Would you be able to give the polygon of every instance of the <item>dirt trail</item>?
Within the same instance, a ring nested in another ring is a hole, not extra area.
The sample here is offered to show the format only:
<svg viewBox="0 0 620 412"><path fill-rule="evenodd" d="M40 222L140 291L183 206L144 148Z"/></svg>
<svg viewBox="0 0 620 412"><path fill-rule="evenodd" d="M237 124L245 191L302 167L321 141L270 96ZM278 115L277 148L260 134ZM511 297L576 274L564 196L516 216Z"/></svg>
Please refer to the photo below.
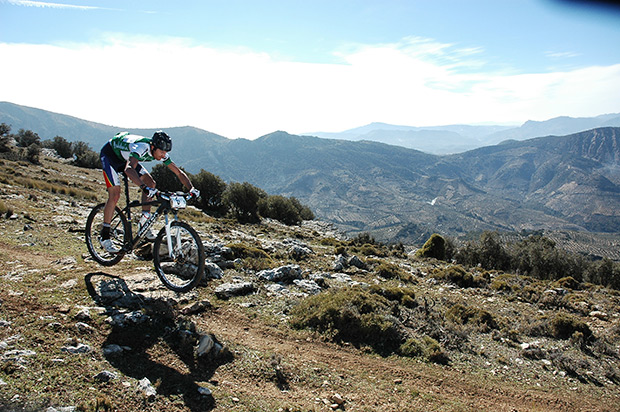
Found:
<svg viewBox="0 0 620 412"><path fill-rule="evenodd" d="M294 383L284 392L278 389L276 385L222 373L220 379L236 381L237 390L252 393L258 392L269 397L291 400L302 405L308 405L310 400L327 398L338 392L346 399L346 410L379 410L383 411L432 410L533 411L613 411L613 405L601 404L601 400L584 393L562 394L514 386L501 381L488 379L484 385L478 385L481 379L469 380L466 373L447 366L441 367L394 357L386 358L361 353L359 349L311 339L292 339L276 328L263 325L251 320L237 309L227 306L198 321L201 328L215 332L226 342L234 342L257 351L270 351L281 356L283 365L313 365L320 378L320 387L309 385L305 382Z"/></svg>
<svg viewBox="0 0 620 412"><path fill-rule="evenodd" d="M490 376L474 376L450 366L441 366L398 357L383 358L351 346L341 346L311 335L286 332L247 315L240 306L230 303L192 317L200 330L213 333L234 352L234 359L216 368L209 378L215 402L211 410L218 412L233 410L244 410L243 399L267 399L269 404L280 404L295 410L333 410L329 404L339 395L345 400L341 409L348 411L507 411L615 411L618 405L609 403L611 395L607 394L607 399L597 396L596 387L571 391L564 387L557 391L521 386ZM5 257L25 263L32 268L46 269L60 260L25 248L1 244ZM173 352L162 347L149 353L156 366L176 369L180 376L189 376L184 364L176 359ZM75 271L76 280L85 275L99 266L88 264ZM277 379L276 369L280 371L281 377ZM5 260L2 264L5 270L8 266ZM118 276L125 277L131 276L126 273Z"/></svg>

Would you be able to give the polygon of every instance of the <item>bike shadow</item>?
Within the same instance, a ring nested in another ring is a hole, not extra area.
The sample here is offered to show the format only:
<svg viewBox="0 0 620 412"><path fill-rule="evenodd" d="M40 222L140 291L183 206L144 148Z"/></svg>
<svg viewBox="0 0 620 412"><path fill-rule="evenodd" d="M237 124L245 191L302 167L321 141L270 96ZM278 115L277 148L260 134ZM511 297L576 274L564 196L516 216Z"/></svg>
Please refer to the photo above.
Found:
<svg viewBox="0 0 620 412"><path fill-rule="evenodd" d="M203 389L218 384L211 379L218 367L233 360L228 351L223 351L219 357L197 357L194 349L199 333L186 325L193 323L179 314L175 304L166 297L149 297L132 291L129 286L122 278L102 272L95 272L85 275L86 288L89 294L97 304L106 308L112 328L102 346L103 355L109 363L125 375L140 381L147 377L156 390L157 396L151 397L145 395L152 406L157 407L160 397L167 397L171 402L181 399L190 411L209 411L216 407L216 399Z"/></svg>

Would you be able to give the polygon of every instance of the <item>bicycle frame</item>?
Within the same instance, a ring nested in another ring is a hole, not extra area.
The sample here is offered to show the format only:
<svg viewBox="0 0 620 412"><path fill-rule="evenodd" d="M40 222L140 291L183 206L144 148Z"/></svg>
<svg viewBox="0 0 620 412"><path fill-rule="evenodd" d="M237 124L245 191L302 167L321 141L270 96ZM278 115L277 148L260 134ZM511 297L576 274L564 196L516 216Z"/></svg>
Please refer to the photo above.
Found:
<svg viewBox="0 0 620 412"><path fill-rule="evenodd" d="M143 240L144 236L161 214L164 214L167 244L170 255L172 250L172 240L170 234L171 221L168 217L168 214L171 209L165 203L158 200L149 201L144 203L138 200L130 201L129 186L127 175L123 173L123 177L125 189L126 205L121 211L126 215L129 225L128 243L123 246L124 252L130 252ZM131 208L146 205L158 205L158 207L151 215L144 225L139 230L135 238L133 236L133 226L131 216ZM174 211L174 220L178 220L176 211Z"/></svg>

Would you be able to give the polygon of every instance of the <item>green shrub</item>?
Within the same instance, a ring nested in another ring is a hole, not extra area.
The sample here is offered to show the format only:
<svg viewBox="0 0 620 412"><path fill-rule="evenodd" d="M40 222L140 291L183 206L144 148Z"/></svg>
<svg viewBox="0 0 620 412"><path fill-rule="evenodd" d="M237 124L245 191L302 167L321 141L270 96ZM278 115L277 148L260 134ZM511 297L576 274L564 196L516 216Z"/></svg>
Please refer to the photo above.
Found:
<svg viewBox="0 0 620 412"><path fill-rule="evenodd" d="M550 320L549 325L551 335L556 338L561 339L568 339L575 333L581 333L588 340L592 335L592 331L586 323L569 314L562 312L558 313Z"/></svg>
<svg viewBox="0 0 620 412"><path fill-rule="evenodd" d="M411 308L417 307L417 303L415 300L415 294L414 290L410 288L394 287L381 286L377 285L370 286L370 292L380 295L391 301L395 301L398 302L404 306Z"/></svg>
<svg viewBox="0 0 620 412"><path fill-rule="evenodd" d="M55 136L51 142L50 147L56 151L58 155L65 159L71 158L73 154L72 150L71 143L61 136Z"/></svg>
<svg viewBox="0 0 620 412"><path fill-rule="evenodd" d="M374 245L369 244L365 244L360 247L355 249L357 251L363 255L366 256L385 256L385 253L378 247Z"/></svg>
<svg viewBox="0 0 620 412"><path fill-rule="evenodd" d="M32 144L27 147L26 152L26 160L33 164L41 164L40 160L41 148L38 144Z"/></svg>
<svg viewBox="0 0 620 412"><path fill-rule="evenodd" d="M568 276L569 277L564 277L554 282L553 282L552 286L557 287L568 289L576 290L580 289L580 283L577 281L572 277Z"/></svg>
<svg viewBox="0 0 620 412"><path fill-rule="evenodd" d="M155 181L157 189L164 191L170 191L174 192L183 190L183 185L174 173L167 166L162 163L157 163L152 169L150 173Z"/></svg>
<svg viewBox="0 0 620 412"><path fill-rule="evenodd" d="M254 186L247 182L241 183L233 182L228 185L222 196L222 200L230 214L240 222L246 223L259 221L258 206L259 200L267 196L266 192Z"/></svg>
<svg viewBox="0 0 620 412"><path fill-rule="evenodd" d="M504 245L500 242L499 233L486 231L482 233L478 241L468 241L465 246L457 251L455 255L457 262L470 266L474 266L481 265L484 269L507 270L511 268L511 256Z"/></svg>
<svg viewBox="0 0 620 412"><path fill-rule="evenodd" d="M376 267L375 271L377 275L385 279L398 279L406 281L411 281L411 275L407 274L397 265L392 263L387 262L383 262Z"/></svg>
<svg viewBox="0 0 620 412"><path fill-rule="evenodd" d="M359 233L358 235L351 239L348 242L350 246L361 246L366 244L379 245L375 240L368 232L363 232L365 233Z"/></svg>
<svg viewBox="0 0 620 412"><path fill-rule="evenodd" d="M264 250L242 243L235 243L227 245L233 252L234 258L239 258L243 259L245 258L268 259L272 259Z"/></svg>
<svg viewBox="0 0 620 412"><path fill-rule="evenodd" d="M204 211L218 217L225 215L226 209L222 199L224 191L226 190L226 184L220 177L202 169L198 172L200 173L189 176L192 183L201 193L200 197L198 200L198 207Z"/></svg>
<svg viewBox="0 0 620 412"><path fill-rule="evenodd" d="M512 292L512 288L511 287L505 280L496 279L492 281L491 286L490 284L491 289L501 292L508 292L506 293Z"/></svg>
<svg viewBox="0 0 620 412"><path fill-rule="evenodd" d="M326 292L308 297L295 306L291 312L290 324L293 328L309 328L329 336L336 341L345 341L358 345L368 345L380 354L387 354L395 352L401 344L403 335L398 322L392 315L392 306L386 297L358 288L349 288L345 289L331 289Z"/></svg>
<svg viewBox="0 0 620 412"><path fill-rule="evenodd" d="M441 236L437 234L432 234L430 238L426 241L422 248L417 250L415 254L416 257L425 258L433 258L441 260L445 260L446 256L446 243L445 239Z"/></svg>
<svg viewBox="0 0 620 412"><path fill-rule="evenodd" d="M29 130L20 129L15 137L16 140L19 146L25 148L30 146L34 144L39 146L41 143L39 135L33 131Z"/></svg>
<svg viewBox="0 0 620 412"><path fill-rule="evenodd" d="M448 358L444 351L441 348L440 344L434 339L427 336L425 336L420 339L412 338L406 340L399 348L399 354L402 356L417 358L422 357L429 361L442 364L448 364Z"/></svg>
<svg viewBox="0 0 620 412"><path fill-rule="evenodd" d="M299 200L294 197L290 197L289 199L293 205L297 210L299 215L302 220L314 220L315 216L311 209L307 206L301 204Z"/></svg>
<svg viewBox="0 0 620 412"><path fill-rule="evenodd" d="M102 167L102 165L99 153L92 151L87 143L79 141L81 142L73 142L72 147L74 158L73 164L79 167L89 168L94 169L98 169Z"/></svg>
<svg viewBox="0 0 620 412"><path fill-rule="evenodd" d="M332 246L337 247L342 245L342 243L340 240L336 239L333 237L326 237L321 239L319 243L324 246Z"/></svg>
<svg viewBox="0 0 620 412"><path fill-rule="evenodd" d="M296 225L301 223L302 219L297 208L291 200L279 195L270 195L260 199L258 203L258 212L262 217L275 219L287 225Z"/></svg>
<svg viewBox="0 0 620 412"><path fill-rule="evenodd" d="M467 324L475 325L484 331L488 331L492 329L497 329L498 327L497 323L492 314L485 310L469 306L465 306L460 304L456 304L446 311L445 317L455 323L464 325Z"/></svg>
<svg viewBox="0 0 620 412"><path fill-rule="evenodd" d="M432 276L438 279L443 279L455 284L461 287L473 287L475 284L473 275L458 265L453 265L440 270Z"/></svg>

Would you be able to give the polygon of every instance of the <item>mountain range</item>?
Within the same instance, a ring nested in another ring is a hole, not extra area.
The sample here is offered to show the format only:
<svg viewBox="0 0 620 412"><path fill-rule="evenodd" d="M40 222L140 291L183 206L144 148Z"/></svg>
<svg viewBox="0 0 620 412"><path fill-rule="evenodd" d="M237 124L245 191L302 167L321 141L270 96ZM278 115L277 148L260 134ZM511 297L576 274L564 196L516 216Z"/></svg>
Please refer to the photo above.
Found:
<svg viewBox="0 0 620 412"><path fill-rule="evenodd" d="M292 135L280 130L253 140L231 139L191 127L165 129L174 139L173 159L189 172L196 173L202 169L212 172L226 181L248 182L274 194L296 197L311 208L320 219L335 223L348 233L371 232L377 239L419 244L432 231L459 238L473 231L568 230L615 233L620 231L620 128L603 126L614 125L620 114L581 119L558 118L543 122L527 122L519 128L504 128L500 126L445 126L443 130L436 129L433 141L440 141L443 133L466 135L479 142L503 142L449 155L439 155L377 141ZM45 139L60 135L70 141L86 141L96 150L121 128L103 125L67 116L8 103L0 103L0 122L11 124L14 133L21 128L33 130ZM390 125L372 125L356 131L366 136L373 131L391 129ZM149 135L154 129L128 129L134 133ZM563 135L546 135L553 130L560 130ZM406 133L422 132L412 129Z"/></svg>
<svg viewBox="0 0 620 412"><path fill-rule="evenodd" d="M535 137L551 135L564 135L600 127L620 127L620 113L584 118L573 118L565 116L555 118L544 121L527 121L522 126L482 125L452 125L425 127L401 126L382 123L373 123L360 127L337 133L316 132L310 134L318 137L342 139L355 141L364 140L375 141L414 149L434 154L451 154L497 144L507 140L524 140Z"/></svg>

